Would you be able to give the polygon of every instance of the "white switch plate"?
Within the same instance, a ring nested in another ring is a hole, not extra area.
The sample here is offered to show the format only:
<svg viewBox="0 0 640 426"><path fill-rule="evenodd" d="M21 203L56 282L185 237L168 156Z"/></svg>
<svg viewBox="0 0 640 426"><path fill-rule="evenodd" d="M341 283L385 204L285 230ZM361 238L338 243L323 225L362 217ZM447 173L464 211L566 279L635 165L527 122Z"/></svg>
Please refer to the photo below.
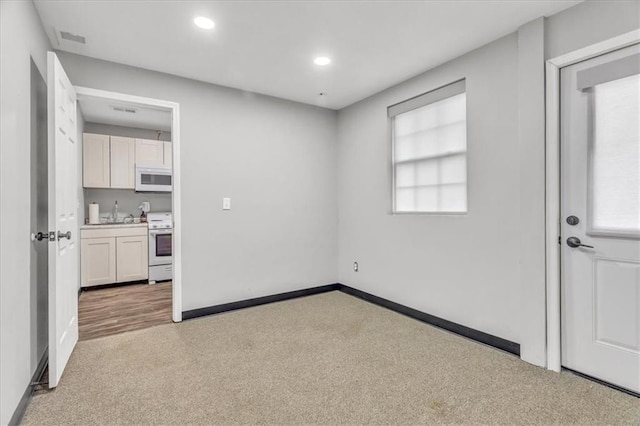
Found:
<svg viewBox="0 0 640 426"><path fill-rule="evenodd" d="M229 198L223 198L223 207L222 205L223 210L231 210L231 199Z"/></svg>

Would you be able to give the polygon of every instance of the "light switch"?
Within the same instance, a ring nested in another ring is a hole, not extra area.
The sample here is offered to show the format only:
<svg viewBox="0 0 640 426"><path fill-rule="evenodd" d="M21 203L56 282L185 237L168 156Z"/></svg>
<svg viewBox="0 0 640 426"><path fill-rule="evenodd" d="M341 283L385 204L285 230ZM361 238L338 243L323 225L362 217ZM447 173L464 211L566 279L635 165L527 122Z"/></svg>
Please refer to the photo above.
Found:
<svg viewBox="0 0 640 426"><path fill-rule="evenodd" d="M223 198L223 210L231 210L231 199L229 198Z"/></svg>

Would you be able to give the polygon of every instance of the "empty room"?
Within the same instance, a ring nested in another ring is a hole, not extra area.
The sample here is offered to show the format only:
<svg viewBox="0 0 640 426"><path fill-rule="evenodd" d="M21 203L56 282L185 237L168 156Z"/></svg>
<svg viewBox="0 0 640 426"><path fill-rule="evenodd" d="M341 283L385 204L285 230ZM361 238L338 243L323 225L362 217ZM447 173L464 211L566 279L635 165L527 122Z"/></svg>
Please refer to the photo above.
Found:
<svg viewBox="0 0 640 426"><path fill-rule="evenodd" d="M178 424L640 424L640 0L296 1L0 0L0 425Z"/></svg>

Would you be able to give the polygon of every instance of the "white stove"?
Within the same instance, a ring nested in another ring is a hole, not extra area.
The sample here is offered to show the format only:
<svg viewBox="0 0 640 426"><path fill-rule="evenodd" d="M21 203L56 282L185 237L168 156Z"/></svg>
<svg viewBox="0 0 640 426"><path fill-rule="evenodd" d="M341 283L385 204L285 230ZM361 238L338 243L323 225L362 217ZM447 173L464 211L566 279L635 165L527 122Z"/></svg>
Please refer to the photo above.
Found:
<svg viewBox="0 0 640 426"><path fill-rule="evenodd" d="M158 281L173 280L172 267L172 235L173 221L171 212L149 212L147 215L147 220L149 232L149 283L152 284Z"/></svg>

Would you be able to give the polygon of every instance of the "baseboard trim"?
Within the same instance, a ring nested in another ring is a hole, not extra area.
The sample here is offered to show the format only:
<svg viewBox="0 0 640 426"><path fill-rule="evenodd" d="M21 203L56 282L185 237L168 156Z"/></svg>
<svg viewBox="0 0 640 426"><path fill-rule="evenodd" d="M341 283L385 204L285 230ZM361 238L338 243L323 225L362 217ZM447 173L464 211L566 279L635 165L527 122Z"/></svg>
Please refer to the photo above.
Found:
<svg viewBox="0 0 640 426"><path fill-rule="evenodd" d="M446 330L481 343L497 348L510 353L520 356L520 344L456 323L423 312L371 294L342 284L339 290L351 295L412 318Z"/></svg>
<svg viewBox="0 0 640 426"><path fill-rule="evenodd" d="M328 285L315 287L272 295L218 305L190 310L182 312L182 319L185 320L241 309L282 301L323 293L341 289L339 284L330 284Z"/></svg>
<svg viewBox="0 0 640 426"><path fill-rule="evenodd" d="M27 386L8 424L9 426L18 425L20 424L33 394L34 387L34 383L37 383L41 378L48 364L48 350L45 351L38 364L29 384Z"/></svg>
<svg viewBox="0 0 640 426"><path fill-rule="evenodd" d="M616 385L611 383L572 369L563 366L562 369L582 378L589 380L618 391L622 392L640 399L640 393L637 393L629 389L622 387Z"/></svg>
<svg viewBox="0 0 640 426"><path fill-rule="evenodd" d="M520 357L520 345L514 342L437 317L348 286L340 283L327 285L245 300L191 310L182 312L182 319L186 320L270 303L288 300L337 290L420 321L446 330L462 336L516 355Z"/></svg>

